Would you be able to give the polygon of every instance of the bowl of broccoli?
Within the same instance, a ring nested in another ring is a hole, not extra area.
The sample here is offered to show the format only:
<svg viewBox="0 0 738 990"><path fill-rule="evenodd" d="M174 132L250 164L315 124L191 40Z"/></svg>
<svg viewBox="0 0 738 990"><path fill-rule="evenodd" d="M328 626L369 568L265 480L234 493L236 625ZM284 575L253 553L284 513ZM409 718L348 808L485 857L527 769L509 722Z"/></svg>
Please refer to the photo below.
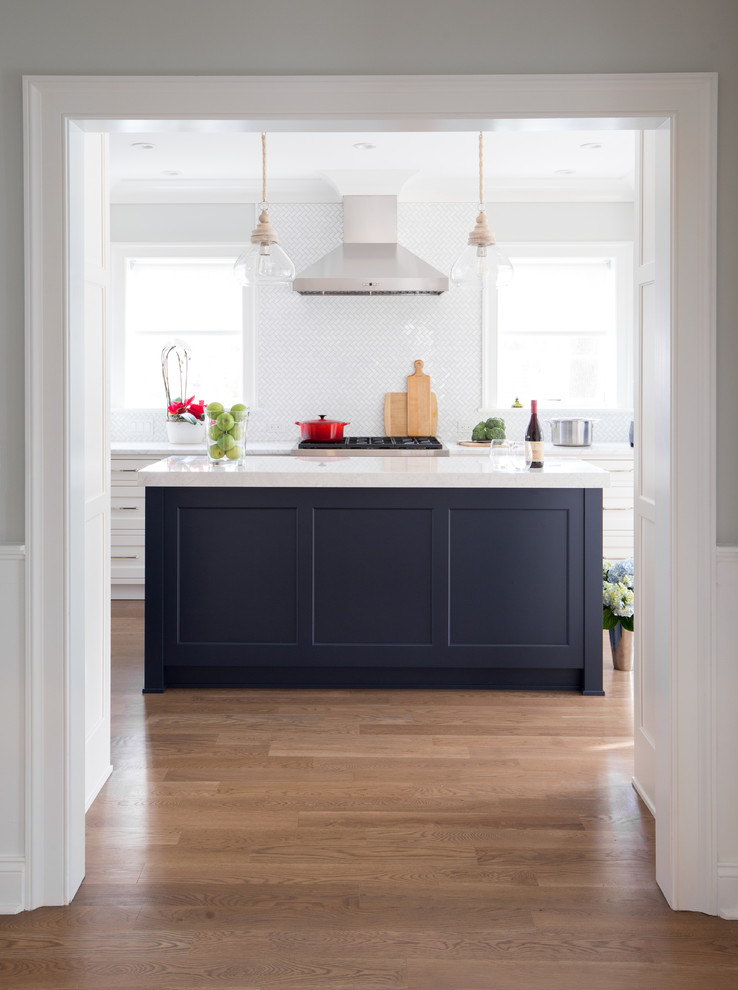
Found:
<svg viewBox="0 0 738 990"><path fill-rule="evenodd" d="M493 445L504 441L506 437L505 426L504 420L498 417L491 417L479 423L473 428L471 440L479 442L482 441L489 442Z"/></svg>

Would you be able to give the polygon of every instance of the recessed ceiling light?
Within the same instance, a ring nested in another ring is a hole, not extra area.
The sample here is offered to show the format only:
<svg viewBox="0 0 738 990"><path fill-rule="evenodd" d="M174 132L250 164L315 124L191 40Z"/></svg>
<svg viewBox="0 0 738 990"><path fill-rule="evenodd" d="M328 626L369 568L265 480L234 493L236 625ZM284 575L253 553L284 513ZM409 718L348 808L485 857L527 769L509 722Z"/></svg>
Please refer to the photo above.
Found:
<svg viewBox="0 0 738 990"><path fill-rule="evenodd" d="M162 174L169 176L177 176L182 174L181 171L177 170L164 170L163 169Z"/></svg>
<svg viewBox="0 0 738 990"><path fill-rule="evenodd" d="M374 144L367 142L360 142L353 144L353 147L359 150L372 150L376 147Z"/></svg>
<svg viewBox="0 0 738 990"><path fill-rule="evenodd" d="M604 146L600 143L596 142L585 142L587 143L580 144L580 148L584 149L588 149L593 150L600 149Z"/></svg>
<svg viewBox="0 0 738 990"><path fill-rule="evenodd" d="M150 143L144 142L136 142L131 144L131 147L136 148L143 150L151 150L155 148L155 145Z"/></svg>
<svg viewBox="0 0 738 990"><path fill-rule="evenodd" d="M570 175L575 173L575 169L557 169L554 174L559 175Z"/></svg>

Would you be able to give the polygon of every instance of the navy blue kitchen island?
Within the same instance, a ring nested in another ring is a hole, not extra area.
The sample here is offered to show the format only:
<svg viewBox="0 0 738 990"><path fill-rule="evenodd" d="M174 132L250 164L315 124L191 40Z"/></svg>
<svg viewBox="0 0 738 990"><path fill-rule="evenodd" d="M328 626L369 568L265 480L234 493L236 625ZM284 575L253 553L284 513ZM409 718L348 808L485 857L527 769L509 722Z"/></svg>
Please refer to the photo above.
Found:
<svg viewBox="0 0 738 990"><path fill-rule="evenodd" d="M466 458L462 464L416 462L408 465L297 464L295 458L255 458L237 471L207 468L204 458L172 458L141 473L146 479L146 589L145 692L160 692L171 687L480 688L576 690L588 695L602 695L601 569L603 472L590 467L582 485L567 487L566 480L583 482L571 465L532 480L496 477L481 459L479 471Z"/></svg>

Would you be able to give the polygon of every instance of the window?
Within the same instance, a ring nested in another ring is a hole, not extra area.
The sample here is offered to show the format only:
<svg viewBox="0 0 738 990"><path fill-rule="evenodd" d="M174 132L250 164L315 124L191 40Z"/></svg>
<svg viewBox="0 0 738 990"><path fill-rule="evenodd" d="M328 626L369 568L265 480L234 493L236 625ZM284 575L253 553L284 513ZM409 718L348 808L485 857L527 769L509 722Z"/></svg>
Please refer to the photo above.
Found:
<svg viewBox="0 0 738 990"><path fill-rule="evenodd" d="M208 246L184 246L116 245L115 252L113 371L113 406L117 408L155 408L164 405L164 392L161 372L161 351L166 344L187 345L191 351L187 393L210 400L222 397L223 401L253 400L253 383L244 374L245 361L253 368L250 351L253 341L250 297L235 280L232 271L236 253L233 249ZM170 384L178 392L178 372L171 361Z"/></svg>
<svg viewBox="0 0 738 990"><path fill-rule="evenodd" d="M496 293L491 292L485 304L485 330L484 407L510 407L517 395L526 402L532 397L538 397L542 405L569 408L632 408L632 246L628 244L568 244L564 245L528 245L508 248L515 272L512 284Z"/></svg>

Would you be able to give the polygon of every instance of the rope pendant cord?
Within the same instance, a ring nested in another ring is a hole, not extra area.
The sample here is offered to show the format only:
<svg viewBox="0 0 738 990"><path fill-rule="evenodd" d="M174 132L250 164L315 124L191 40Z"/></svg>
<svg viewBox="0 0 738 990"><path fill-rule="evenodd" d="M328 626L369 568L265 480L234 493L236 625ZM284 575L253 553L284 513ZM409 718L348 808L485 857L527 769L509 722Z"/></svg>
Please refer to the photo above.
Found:
<svg viewBox="0 0 738 990"><path fill-rule="evenodd" d="M474 229L470 234L468 240L468 245L475 245L479 248L486 247L495 244L495 237L489 227L484 202L484 182L483 159L483 132L479 131L479 211Z"/></svg>
<svg viewBox="0 0 738 990"><path fill-rule="evenodd" d="M483 160L483 132L480 131L479 136L479 203L482 208L484 205L484 183Z"/></svg>
<svg viewBox="0 0 738 990"><path fill-rule="evenodd" d="M262 203L267 204L267 158L266 133L262 133L261 137L262 145Z"/></svg>
<svg viewBox="0 0 738 990"><path fill-rule="evenodd" d="M276 231L272 225L268 212L267 193L267 156L266 133L262 132L261 138L262 144L262 200L260 206L259 222L252 232L251 243L258 243L264 246L278 243L278 237Z"/></svg>

